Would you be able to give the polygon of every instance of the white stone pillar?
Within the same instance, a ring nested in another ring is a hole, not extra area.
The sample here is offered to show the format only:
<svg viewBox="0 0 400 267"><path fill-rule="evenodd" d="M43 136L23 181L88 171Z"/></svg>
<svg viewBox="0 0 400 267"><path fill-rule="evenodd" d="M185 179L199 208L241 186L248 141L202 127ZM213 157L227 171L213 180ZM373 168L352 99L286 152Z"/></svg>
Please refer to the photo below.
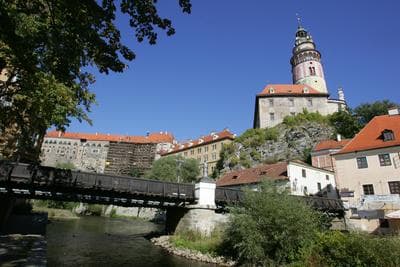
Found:
<svg viewBox="0 0 400 267"><path fill-rule="evenodd" d="M201 208L214 209L216 208L215 197L215 193L216 185L215 181L207 177L203 177L199 182L195 184L195 196L197 203L197 207Z"/></svg>

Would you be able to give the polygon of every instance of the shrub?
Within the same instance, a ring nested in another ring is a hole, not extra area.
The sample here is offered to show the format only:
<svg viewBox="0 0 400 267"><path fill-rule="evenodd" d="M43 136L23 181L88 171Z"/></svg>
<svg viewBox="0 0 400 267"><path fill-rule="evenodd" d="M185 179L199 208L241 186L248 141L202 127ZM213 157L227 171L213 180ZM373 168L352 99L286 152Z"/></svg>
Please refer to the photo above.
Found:
<svg viewBox="0 0 400 267"><path fill-rule="evenodd" d="M305 122L311 122L324 123L328 124L329 120L327 116L322 115L318 112L308 112L305 108L302 113L298 113L297 115L293 116L286 116L283 120L283 124L287 125L288 126L296 126L304 123Z"/></svg>
<svg viewBox="0 0 400 267"><path fill-rule="evenodd" d="M303 251L303 260L297 263L298 266L382 266L400 266L400 239L391 237L375 237L364 234L354 233L343 233L336 231L330 231L328 232L323 232L318 234L315 243Z"/></svg>
<svg viewBox="0 0 400 267"><path fill-rule="evenodd" d="M86 212L87 214L95 216L101 216L103 208L103 205L95 204L89 204Z"/></svg>
<svg viewBox="0 0 400 267"><path fill-rule="evenodd" d="M265 182L261 185L260 192L246 191L243 206L232 209L232 216L230 225L225 234L223 249L224 254L230 256L235 259L240 263L266 266L277 265L281 265L295 261L299 256L302 250L310 245L316 237L317 232L321 227L321 215L299 199L289 195L286 191L282 192L279 188L269 182Z"/></svg>

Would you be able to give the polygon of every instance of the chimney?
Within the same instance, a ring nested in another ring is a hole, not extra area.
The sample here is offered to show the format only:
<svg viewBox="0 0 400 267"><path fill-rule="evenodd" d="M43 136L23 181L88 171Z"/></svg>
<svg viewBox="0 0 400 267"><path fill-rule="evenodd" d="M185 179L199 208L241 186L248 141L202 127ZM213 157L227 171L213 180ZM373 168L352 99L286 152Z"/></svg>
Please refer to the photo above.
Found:
<svg viewBox="0 0 400 267"><path fill-rule="evenodd" d="M396 108L390 108L388 111L388 115L390 116L399 115L400 113L399 108L395 107Z"/></svg>
<svg viewBox="0 0 400 267"><path fill-rule="evenodd" d="M61 137L62 132L60 131L58 131L58 137Z"/></svg>
<svg viewBox="0 0 400 267"><path fill-rule="evenodd" d="M337 140L339 143L342 139L341 135L339 134L337 134Z"/></svg>

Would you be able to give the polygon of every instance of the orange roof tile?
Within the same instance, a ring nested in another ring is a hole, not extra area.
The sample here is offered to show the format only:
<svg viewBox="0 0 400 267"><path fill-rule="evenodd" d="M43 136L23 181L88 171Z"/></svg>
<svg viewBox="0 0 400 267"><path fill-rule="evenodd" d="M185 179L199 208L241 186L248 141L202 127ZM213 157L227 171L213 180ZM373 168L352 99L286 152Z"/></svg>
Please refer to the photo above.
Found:
<svg viewBox="0 0 400 267"><path fill-rule="evenodd" d="M340 149L344 147L351 139L344 139L340 141L334 140L324 140L317 143L313 151L315 152L325 150L336 149Z"/></svg>
<svg viewBox="0 0 400 267"><path fill-rule="evenodd" d="M246 169L242 170L234 171L224 174L221 178L217 180L217 186L229 186L249 184L258 183L264 178L266 179L275 181L280 180L288 180L287 173L287 162L279 162L279 163L264 165L260 165L253 168Z"/></svg>
<svg viewBox="0 0 400 267"><path fill-rule="evenodd" d="M176 153L184 150L203 145L222 140L226 139L230 139L233 140L235 136L235 135L230 132L229 130L225 129L223 131L211 134L188 142L173 145L172 150L170 150L162 155L166 155Z"/></svg>
<svg viewBox="0 0 400 267"><path fill-rule="evenodd" d="M151 133L147 136L134 136L122 135L108 134L94 133L96 134L90 133L81 133L67 132L55 131L51 131L46 134L45 138L46 137L59 138L81 139L85 139L93 141L114 141L118 142L141 143L162 143L164 142L173 143L174 137L171 133L164 132L156 133Z"/></svg>
<svg viewBox="0 0 400 267"><path fill-rule="evenodd" d="M343 154L352 152L368 150L396 146L400 146L400 115L383 115L374 117L361 131L336 154ZM385 130L391 130L394 134L395 140L385 141L383 140L382 133Z"/></svg>
<svg viewBox="0 0 400 267"><path fill-rule="evenodd" d="M328 95L325 93L323 93L305 84L268 84L258 96L263 96L282 95Z"/></svg>

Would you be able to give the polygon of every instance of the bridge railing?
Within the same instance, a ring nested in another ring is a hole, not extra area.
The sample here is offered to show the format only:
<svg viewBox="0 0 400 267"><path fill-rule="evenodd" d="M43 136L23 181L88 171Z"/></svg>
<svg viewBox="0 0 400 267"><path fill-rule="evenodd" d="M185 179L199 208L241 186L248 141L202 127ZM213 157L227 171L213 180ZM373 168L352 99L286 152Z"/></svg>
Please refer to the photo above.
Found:
<svg viewBox="0 0 400 267"><path fill-rule="evenodd" d="M0 182L3 184L23 185L33 187L57 188L58 190L74 188L78 190L96 190L106 192L116 192L136 195L159 196L172 199L181 199L194 201L194 185L145 179L126 176L119 176L111 174L105 174L91 173L61 169L49 167L25 164L17 164L12 162L0 161Z"/></svg>
<svg viewBox="0 0 400 267"><path fill-rule="evenodd" d="M233 204L238 203L243 201L244 197L244 193L242 190L238 189L227 188L221 187L217 187L215 193L215 200L216 204Z"/></svg>

